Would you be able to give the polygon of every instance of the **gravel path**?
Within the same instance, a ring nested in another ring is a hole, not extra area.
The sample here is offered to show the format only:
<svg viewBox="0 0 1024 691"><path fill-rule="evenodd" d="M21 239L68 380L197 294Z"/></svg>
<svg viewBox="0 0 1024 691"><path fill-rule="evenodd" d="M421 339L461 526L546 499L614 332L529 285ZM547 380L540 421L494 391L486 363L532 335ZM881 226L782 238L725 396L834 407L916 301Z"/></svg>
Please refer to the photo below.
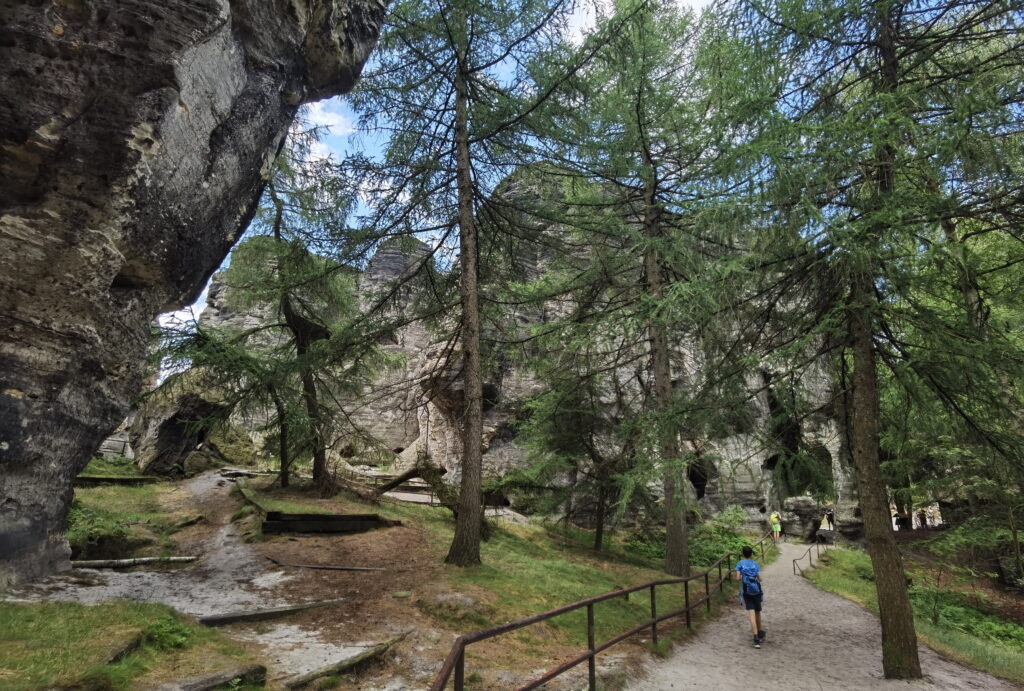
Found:
<svg viewBox="0 0 1024 691"><path fill-rule="evenodd" d="M761 650L753 649L747 616L735 598L722 615L704 625L697 637L676 650L668 660L649 670L648 676L628 687L635 691L744 688L781 689L788 691L820 691L824 689L842 689L846 691L877 691L881 689L982 689L989 691L1021 689L1017 685L944 659L927 647L919 647L925 679L913 681L885 680L882 675L879 619L852 602L817 588L804 578L792 575L792 560L802 555L807 546L783 543L780 558L764 570L765 596L763 622L769 636Z"/></svg>

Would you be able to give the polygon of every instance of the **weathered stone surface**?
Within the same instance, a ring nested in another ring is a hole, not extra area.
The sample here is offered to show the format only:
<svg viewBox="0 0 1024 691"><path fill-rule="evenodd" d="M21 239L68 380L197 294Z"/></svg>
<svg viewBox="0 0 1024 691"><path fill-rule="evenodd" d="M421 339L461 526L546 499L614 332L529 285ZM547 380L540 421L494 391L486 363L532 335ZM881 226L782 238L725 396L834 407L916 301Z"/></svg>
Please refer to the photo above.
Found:
<svg viewBox="0 0 1024 691"><path fill-rule="evenodd" d="M186 3L143 0L41 1L0 3L0 123L0 369L0 581L30 578L66 567L69 551L63 534L73 478L103 439L121 420L143 381L149 325L155 314L189 303L251 218L267 169L300 104L350 89L373 45L384 13L383 0L194 0Z"/></svg>
<svg viewBox="0 0 1024 691"><path fill-rule="evenodd" d="M459 423L462 389L457 353L445 359L451 344L419 323L401 325L382 339L381 348L404 357L404 365L381 375L361 403L336 397L347 408L346 413L377 445L354 448L351 439L341 439L333 458L358 456L360 462L393 463L393 470L400 473L424 461L445 469L444 482L457 485L461 477L462 442ZM769 429L774 414L768 394L763 390L748 406L749 419L726 436L699 442L700 459L691 470L689 494L703 516L712 516L731 505L739 505L747 512L747 528L767 530L767 517L771 510L782 508L787 496L772 467L780 450ZM809 369L798 383L802 396L822 411L800 420L792 430L793 442L820 462L824 474L830 474L838 496L836 507L837 525L852 539L861 531L851 479L851 471L838 420L827 412L835 396L828 371L820 367ZM526 451L516 442L515 415L522 401L543 391L543 382L525 368L510 365L490 374L484 384L485 406L482 442L484 478L501 477L526 465ZM412 289L404 282L426 255L426 246L412 242L403 248L395 244L385 245L369 262L359 277L360 300L364 310L382 303L393 316L409 315ZM238 314L228 306L227 293L215 277L201 321L210 325L252 329L268 317L257 309ZM673 355L673 375L681 382L693 377L687 370L697 359L684 339L678 340ZM532 276L542 271L543 262L533 261L526 269ZM545 316L538 314L516 315L522 321L541 321ZM751 391L764 388L764 381L758 376L750 382ZM795 527L808 519L786 518ZM623 381L635 377L635 373L623 372ZM654 495L660 496L660 486L651 488Z"/></svg>
<svg viewBox="0 0 1024 691"><path fill-rule="evenodd" d="M210 394L196 391L171 391L162 391L144 400L134 418L131 430L136 463L142 472L148 475L179 476L195 471L208 441L208 425L203 425L211 418L224 412L225 404ZM222 464L223 459L217 458Z"/></svg>
<svg viewBox="0 0 1024 691"><path fill-rule="evenodd" d="M821 524L825 508L823 504L808 496L790 497L783 502L783 510L781 514L784 533L788 536L794 536L809 540L813 539Z"/></svg>

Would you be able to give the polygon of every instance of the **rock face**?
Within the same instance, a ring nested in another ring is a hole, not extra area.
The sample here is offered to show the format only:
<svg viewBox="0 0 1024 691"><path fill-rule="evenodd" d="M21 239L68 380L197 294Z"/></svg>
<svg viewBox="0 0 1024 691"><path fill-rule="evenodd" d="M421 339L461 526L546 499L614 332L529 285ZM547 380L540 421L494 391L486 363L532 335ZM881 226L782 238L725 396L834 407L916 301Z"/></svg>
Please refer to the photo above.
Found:
<svg viewBox="0 0 1024 691"><path fill-rule="evenodd" d="M852 484L852 472L840 422L834 412L833 378L823 364L805 370L796 381L764 371L750 381L750 389L762 392L749 402L746 419L737 421L732 433L699 443L699 461L690 468L690 496L703 516L712 516L729 506L739 505L747 512L747 528L767 530L767 517L772 510L781 510L787 534L811 535L825 508L803 492L809 488L806 477L788 477L782 453L801 454L816 465L814 488L836 493L835 511L838 529L853 540L860 536L862 529ZM457 358L446 363L447 334L433 334L420 322L399 326L380 340L381 349L402 356L404 364L379 376L362 402L338 399L346 408L346 416L377 444L355 448L351 438L340 439L333 455L368 462L374 457L401 473L424 460L447 471L443 481L456 485L460 480L462 447L459 418L462 393ZM484 384L483 473L485 478L501 477L526 465L526 451L517 443L514 421L521 402L543 391L543 382L524 367L508 364L491 373ZM402 285L428 253L424 245L412 243L404 249L395 244L384 245L370 260L357 281L364 310L383 302L395 317L410 314L412 290ZM252 328L267 320L269 311L237 312L230 307L226 288L215 276L201 321L212 326ZM772 429L773 421L779 417L777 398L798 394L815 412ZM683 339L678 340L673 357L673 376L682 382L690 378L685 369L698 359ZM543 313L516 315L523 323L544 320ZM542 262L526 269L535 278ZM630 380L636 373L623 372L622 380Z"/></svg>
<svg viewBox="0 0 1024 691"><path fill-rule="evenodd" d="M349 90L374 44L384 12L384 0L194 0L190 2L35 0L0 4L0 123L0 262L0 551L0 582L31 578L65 567L69 552L64 534L72 480L102 440L121 420L143 381L149 325L155 314L189 303L249 221L262 188L261 172L267 169L300 104Z"/></svg>
<svg viewBox="0 0 1024 691"><path fill-rule="evenodd" d="M222 403L198 392L176 392L151 397L144 401L132 425L131 436L136 462L144 474L166 476L183 475L190 471L188 460L191 454L207 441L207 435L198 424L218 413L225 407Z"/></svg>

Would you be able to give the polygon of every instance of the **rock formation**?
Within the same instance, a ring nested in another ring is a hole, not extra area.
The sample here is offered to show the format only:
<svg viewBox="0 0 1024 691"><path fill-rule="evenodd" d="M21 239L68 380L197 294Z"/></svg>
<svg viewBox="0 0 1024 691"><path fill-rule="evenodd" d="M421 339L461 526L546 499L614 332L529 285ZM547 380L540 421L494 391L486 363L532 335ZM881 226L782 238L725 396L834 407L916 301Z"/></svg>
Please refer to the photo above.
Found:
<svg viewBox="0 0 1024 691"><path fill-rule="evenodd" d="M35 0L0 5L0 123L0 258L0 458L0 582L30 578L65 567L69 552L64 534L72 480L102 440L119 423L142 384L150 324L155 315L191 302L251 217L268 168L300 104L349 90L373 46L384 14L383 0L197 0L193 2Z"/></svg>
<svg viewBox="0 0 1024 691"><path fill-rule="evenodd" d="M810 489L836 493L837 527L849 537L860 537L861 525L851 482L852 473L839 422L834 415L832 377L823 362L807 371L796 381L764 371L750 383L750 389L762 392L749 403L748 417L730 434L701 443L698 463L691 468L691 497L703 516L711 516L734 504L744 508L749 529L765 528L769 511L780 509L787 534L810 536L825 507L803 493ZM445 364L446 334L436 335L419 322L399 326L380 341L382 349L403 356L405 365L383 373L362 402L348 400L347 416L377 442L377 455L365 447L355 449L350 439L340 439L334 453L356 462L373 462L372 457L402 473L425 459L447 471L443 481L458 484L461 473L461 438L457 420L461 395L457 361ZM515 439L514 416L522 401L542 391L542 383L522 366L508 365L493 372L485 383L483 476L494 479L526 465L526 452ZM410 314L412 291L403 283L427 253L427 247L413 243L404 249L396 244L385 244L370 260L358 279L359 291L364 310L386 298L393 316ZM268 318L257 311L238 312L229 307L226 289L215 277L201 321L212 326L251 328ZM806 400L814 412L803 419L779 423L778 397L794 395ZM813 482L786 476L782 453L801 454L818 465ZM679 338L673 366L679 378L686 380L685 367L697 358ZM527 322L546 318L541 313L518 316ZM540 270L535 262L527 269L535 278ZM623 381L636 376L624 372Z"/></svg>

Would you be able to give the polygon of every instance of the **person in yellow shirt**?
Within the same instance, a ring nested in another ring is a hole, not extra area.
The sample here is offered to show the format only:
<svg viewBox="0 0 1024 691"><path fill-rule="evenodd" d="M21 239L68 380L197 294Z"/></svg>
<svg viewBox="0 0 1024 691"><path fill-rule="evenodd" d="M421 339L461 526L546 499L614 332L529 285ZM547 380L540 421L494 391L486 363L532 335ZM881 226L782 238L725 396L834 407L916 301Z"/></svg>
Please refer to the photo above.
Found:
<svg viewBox="0 0 1024 691"><path fill-rule="evenodd" d="M781 518L778 511L773 511L770 515L769 520L771 527L774 542L779 542L781 535Z"/></svg>

